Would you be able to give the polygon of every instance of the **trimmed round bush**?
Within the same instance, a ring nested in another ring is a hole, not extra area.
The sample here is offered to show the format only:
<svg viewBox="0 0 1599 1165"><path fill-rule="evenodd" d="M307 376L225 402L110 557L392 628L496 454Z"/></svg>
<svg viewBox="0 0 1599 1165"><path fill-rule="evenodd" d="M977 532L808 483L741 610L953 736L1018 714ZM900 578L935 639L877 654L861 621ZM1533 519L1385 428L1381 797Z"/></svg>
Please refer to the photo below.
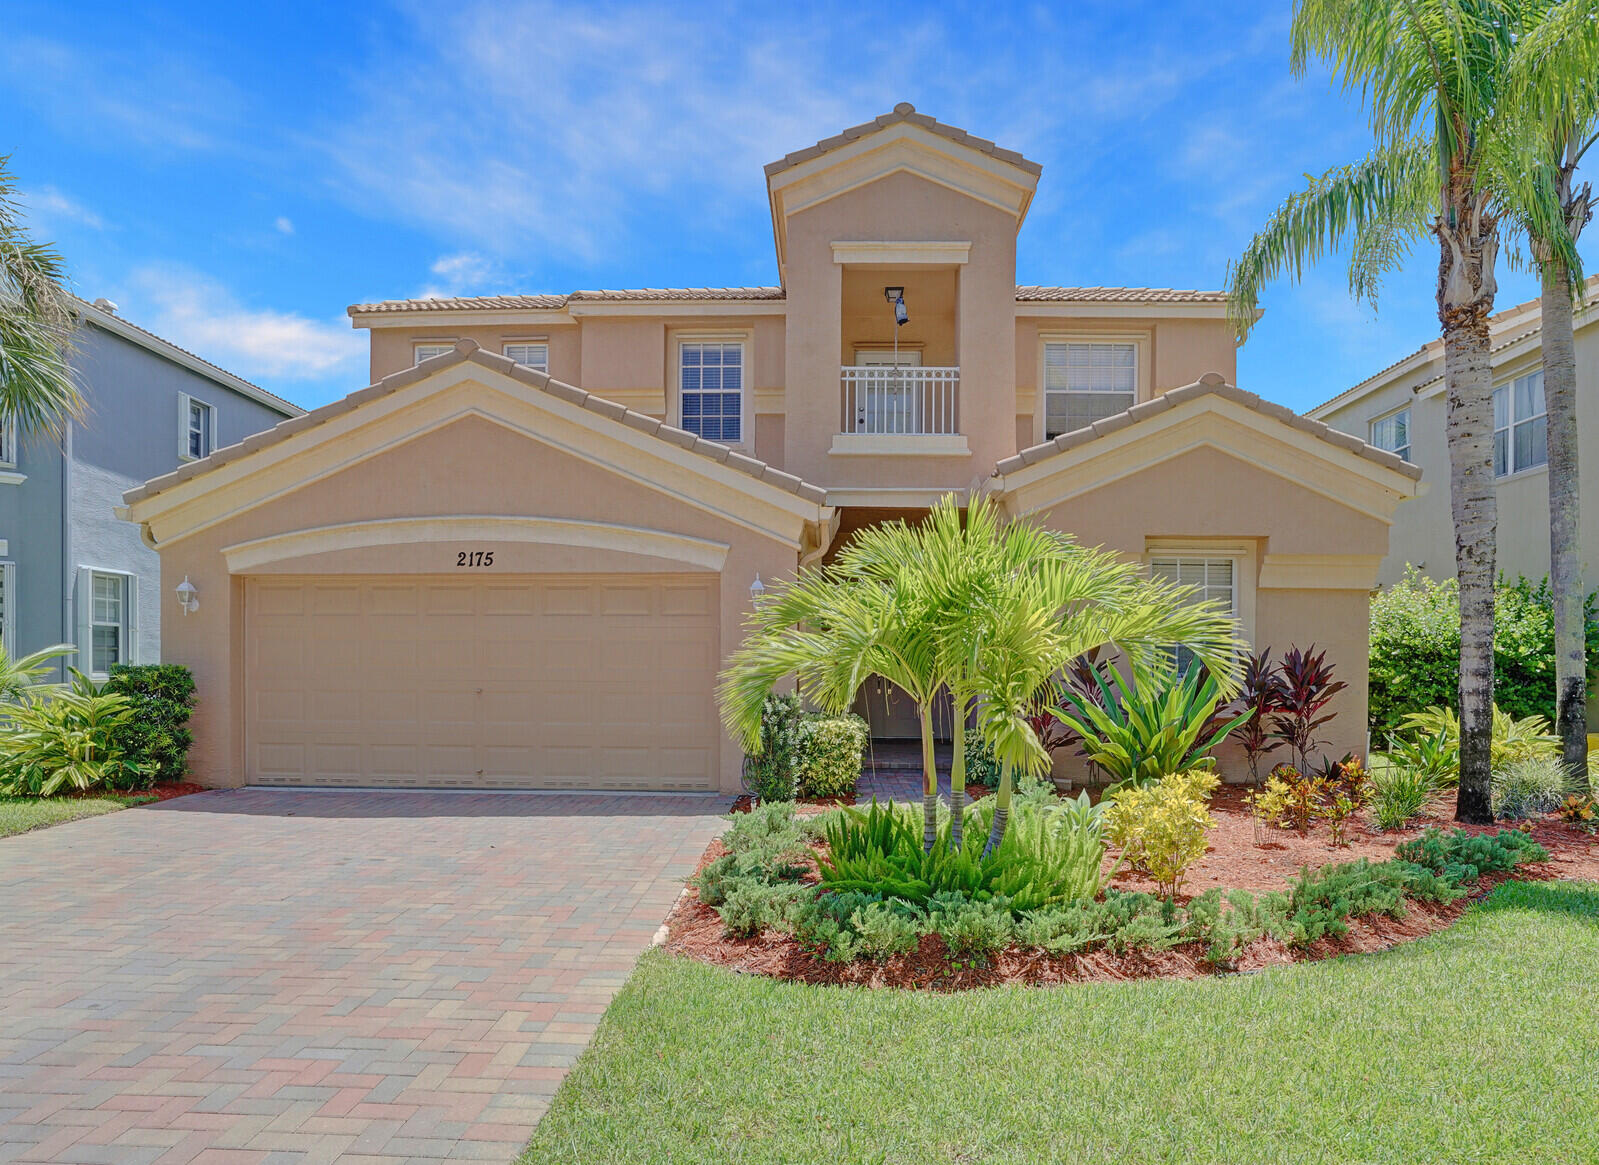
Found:
<svg viewBox="0 0 1599 1165"><path fill-rule="evenodd" d="M841 797L854 792L862 771L863 759L868 740L868 726L861 717L850 714L844 716L807 718L798 726L796 742L796 777L799 796L815 798Z"/></svg>

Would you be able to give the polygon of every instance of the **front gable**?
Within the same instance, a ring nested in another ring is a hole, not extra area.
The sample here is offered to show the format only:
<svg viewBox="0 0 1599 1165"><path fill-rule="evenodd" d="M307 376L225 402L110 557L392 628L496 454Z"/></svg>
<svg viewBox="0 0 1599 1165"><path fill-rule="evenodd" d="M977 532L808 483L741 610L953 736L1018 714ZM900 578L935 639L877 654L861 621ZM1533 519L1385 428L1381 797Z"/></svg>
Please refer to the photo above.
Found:
<svg viewBox="0 0 1599 1165"><path fill-rule="evenodd" d="M384 379L377 384L129 492L124 516L145 526L147 540L162 546L239 516L471 418L518 436L528 449L543 447L598 470L604 477L807 551L823 537L829 516L821 491L762 463L555 381L463 341L456 351ZM437 473L483 483L485 492L506 468L503 455L479 456L454 446L446 464L416 469L419 477ZM523 509L538 509L537 492L523 495Z"/></svg>

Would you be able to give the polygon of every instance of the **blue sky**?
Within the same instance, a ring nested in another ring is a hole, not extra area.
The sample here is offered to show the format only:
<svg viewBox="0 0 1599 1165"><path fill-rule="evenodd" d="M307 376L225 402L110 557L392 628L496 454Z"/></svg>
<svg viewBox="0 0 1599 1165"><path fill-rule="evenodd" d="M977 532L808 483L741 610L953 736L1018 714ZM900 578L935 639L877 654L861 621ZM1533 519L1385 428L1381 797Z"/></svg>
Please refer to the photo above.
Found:
<svg viewBox="0 0 1599 1165"><path fill-rule="evenodd" d="M343 310L351 302L416 295L551 291L610 286L759 284L777 281L761 165L909 99L922 111L1023 152L1044 165L1039 191L1019 241L1019 282L1219 288L1228 262L1302 175L1360 156L1369 140L1359 108L1318 74L1296 80L1287 67L1288 4L1090 2L1069 5L641 5L514 2L221 5L8 2L0 19L0 153L10 153L37 233L60 244L81 295L115 299L124 315L305 406L321 404L365 383L365 334L351 331ZM1295 408L1309 408L1437 334L1430 286L1436 258L1426 247L1388 285L1378 314L1350 302L1336 262L1267 292L1267 315L1240 356L1240 383ZM1501 307L1537 295L1529 274L1501 269Z"/></svg>

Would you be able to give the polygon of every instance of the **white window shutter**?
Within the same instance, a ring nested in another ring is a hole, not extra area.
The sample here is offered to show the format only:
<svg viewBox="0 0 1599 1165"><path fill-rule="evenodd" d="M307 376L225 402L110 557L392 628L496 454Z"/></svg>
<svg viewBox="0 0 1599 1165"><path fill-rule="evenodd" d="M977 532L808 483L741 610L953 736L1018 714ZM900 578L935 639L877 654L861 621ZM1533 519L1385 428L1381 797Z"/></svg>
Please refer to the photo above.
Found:
<svg viewBox="0 0 1599 1165"><path fill-rule="evenodd" d="M179 461L187 461L192 459L189 453L188 438L189 428L189 413L191 401L191 397L187 394L180 392L177 399L178 409L178 425L177 436Z"/></svg>
<svg viewBox="0 0 1599 1165"><path fill-rule="evenodd" d="M206 452L208 456L216 451L218 446L217 437L217 410L214 405L207 408L207 417L209 432Z"/></svg>
<svg viewBox="0 0 1599 1165"><path fill-rule="evenodd" d="M125 577L125 606L124 610L125 642L122 662L133 664L141 662L139 641L138 594L138 577L130 574Z"/></svg>
<svg viewBox="0 0 1599 1165"><path fill-rule="evenodd" d="M16 653L15 640L15 632L17 617L16 567L14 563L0 564L0 587L3 587L4 617L3 626L0 626L0 636L3 636L3 647L8 657L15 658Z"/></svg>
<svg viewBox="0 0 1599 1165"><path fill-rule="evenodd" d="M93 570L88 567L79 567L77 571L75 604L77 657L69 662L87 675L92 669L92 646L91 619L93 600Z"/></svg>

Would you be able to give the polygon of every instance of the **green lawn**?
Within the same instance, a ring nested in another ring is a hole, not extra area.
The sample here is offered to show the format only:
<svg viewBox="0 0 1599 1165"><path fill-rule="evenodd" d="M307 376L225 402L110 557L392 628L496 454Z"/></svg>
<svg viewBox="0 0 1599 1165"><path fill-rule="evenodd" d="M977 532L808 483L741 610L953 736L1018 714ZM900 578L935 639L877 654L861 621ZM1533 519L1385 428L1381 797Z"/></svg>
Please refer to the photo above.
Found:
<svg viewBox="0 0 1599 1165"><path fill-rule="evenodd" d="M156 799L151 796L127 795L108 795L92 798L84 797L20 798L0 797L0 838L80 818L105 814L133 805L143 804Z"/></svg>
<svg viewBox="0 0 1599 1165"><path fill-rule="evenodd" d="M748 977L656 952L644 957L529 1145L522 1162L713 1162L1033 1163L1046 1162L1585 1162L1599 1160L1599 1022L1599 884L1511 884L1502 887L1451 929L1385 953L1197 982L1154 981L1046 989L995 989L955 995L809 987Z"/></svg>

